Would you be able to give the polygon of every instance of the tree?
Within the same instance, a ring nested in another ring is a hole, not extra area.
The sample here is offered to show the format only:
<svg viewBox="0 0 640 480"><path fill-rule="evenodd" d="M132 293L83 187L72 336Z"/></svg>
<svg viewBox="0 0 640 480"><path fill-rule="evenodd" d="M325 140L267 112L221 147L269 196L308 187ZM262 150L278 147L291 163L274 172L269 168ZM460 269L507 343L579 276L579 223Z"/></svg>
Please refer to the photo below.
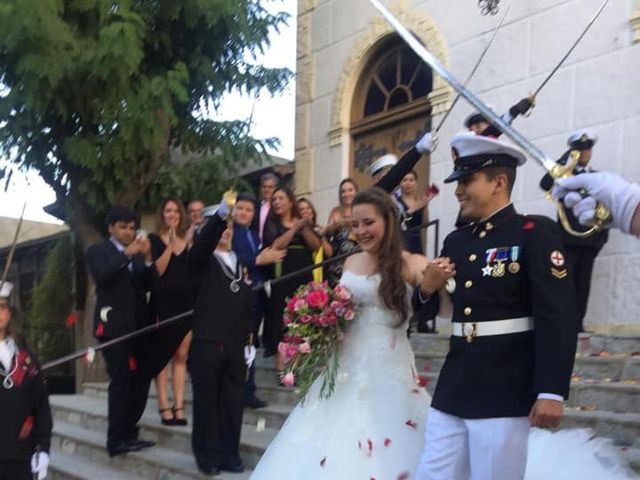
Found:
<svg viewBox="0 0 640 480"><path fill-rule="evenodd" d="M223 94L235 90L253 94L264 88L273 94L283 88L290 76L289 70L266 68L246 60L255 58L269 43L269 31L277 29L288 19L285 13L270 14L259 0L3 0L0 4L0 81L3 87L0 97L0 152L22 168L35 168L54 190L70 224L84 245L95 241L103 213L110 204L136 206L167 165L172 149L216 158L211 162L227 170L264 152L269 143L251 139L247 122L217 122L209 119L207 112L218 107ZM194 161L182 167L183 171L193 166ZM163 191L156 183L154 191Z"/></svg>
<svg viewBox="0 0 640 480"><path fill-rule="evenodd" d="M56 193L58 203L64 206L67 221L83 246L98 241L103 215L110 204L138 206L153 193L162 192L169 185L193 188L195 184L179 180L189 176L189 169L207 164L221 171L230 171L264 153L273 140L257 141L250 137L247 121L217 122L210 119L208 112L219 107L222 95L233 90L253 94L265 89L272 94L281 90L292 75L288 70L267 68L256 63L257 56L269 45L269 33L286 23L287 13L271 14L260 0L1 0L0 5L0 152L19 168L35 168ZM175 149L204 157L202 165L192 161L179 168L169 166L170 153ZM198 192L173 192L184 195Z"/></svg>

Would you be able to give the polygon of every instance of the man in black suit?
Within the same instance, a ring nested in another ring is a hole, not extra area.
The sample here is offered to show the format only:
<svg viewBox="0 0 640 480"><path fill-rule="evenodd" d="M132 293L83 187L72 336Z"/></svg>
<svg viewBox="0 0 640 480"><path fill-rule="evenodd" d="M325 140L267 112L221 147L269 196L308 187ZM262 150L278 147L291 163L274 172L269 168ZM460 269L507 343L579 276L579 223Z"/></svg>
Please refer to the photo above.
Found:
<svg viewBox="0 0 640 480"><path fill-rule="evenodd" d="M461 478L515 480L524 478L530 426L555 429L561 420L564 399L568 397L576 345L576 304L572 281L557 224L547 217L518 215L510 199L517 167L527 159L519 149L496 139L470 134L460 134L453 137L454 171L444 182L457 182L456 194L463 217L472 222L452 232L445 239L441 257L428 264L418 295L436 310L440 291L445 285L453 307L450 349L436 385L425 433L425 449L415 478L431 480Z"/></svg>
<svg viewBox="0 0 640 480"><path fill-rule="evenodd" d="M94 336L102 342L124 335L149 324L148 293L151 287L152 271L152 260L149 241L145 238L136 238L137 217L133 211L123 207L112 207L108 212L106 221L110 237L101 243L88 248L86 255L87 266L96 285L96 302L94 318ZM137 341L133 340L114 345L103 350L109 376L107 449L111 457L151 446L153 442L138 440L138 429L136 425L145 408L151 378L138 368L136 356Z"/></svg>
<svg viewBox="0 0 640 480"><path fill-rule="evenodd" d="M246 273L253 285L257 285L264 281L262 266L272 264L282 259L287 252L283 250L277 250L270 247L260 251L260 240L256 230L251 226L255 215L255 197L248 193L240 193L237 198L233 213L233 232L232 249L238 257L238 261L246 268ZM255 314L252 325L254 345L258 346L257 342L260 325L266 309L267 299L263 289L252 294ZM265 402L256 397L255 374L255 365L251 364L245 392L245 406L252 408L261 408L267 406Z"/></svg>

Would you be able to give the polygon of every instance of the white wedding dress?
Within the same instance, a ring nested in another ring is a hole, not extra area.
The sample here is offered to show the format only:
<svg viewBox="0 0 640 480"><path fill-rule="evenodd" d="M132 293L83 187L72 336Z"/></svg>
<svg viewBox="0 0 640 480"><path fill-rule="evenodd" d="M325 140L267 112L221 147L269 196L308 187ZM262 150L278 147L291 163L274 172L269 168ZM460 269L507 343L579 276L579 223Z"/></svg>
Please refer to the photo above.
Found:
<svg viewBox="0 0 640 480"><path fill-rule="evenodd" d="M351 291L358 308L358 317L350 326L340 351L338 380L334 393L328 400L321 400L318 393L323 379L318 379L310 389L304 402L297 405L265 453L251 476L252 480L406 480L413 478L424 446L424 431L430 399L424 388L419 386L413 352L406 334L407 326L393 327L395 316L383 306L377 294L379 275L365 276L345 271L340 282ZM534 429L531 436L526 480L597 480L636 478L621 466L614 452L606 445L590 443L587 430L562 431L556 434Z"/></svg>

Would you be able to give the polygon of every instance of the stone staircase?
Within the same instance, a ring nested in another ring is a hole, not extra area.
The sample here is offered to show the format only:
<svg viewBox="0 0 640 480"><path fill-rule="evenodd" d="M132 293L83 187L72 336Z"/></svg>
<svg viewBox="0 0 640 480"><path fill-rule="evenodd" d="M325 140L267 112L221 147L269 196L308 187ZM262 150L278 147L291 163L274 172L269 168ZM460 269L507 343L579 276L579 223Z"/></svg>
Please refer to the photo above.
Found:
<svg viewBox="0 0 640 480"><path fill-rule="evenodd" d="M107 427L107 383L84 384L82 393L75 395L51 395L51 403L54 419L50 473L51 479L98 480L161 479L166 480L200 479L205 477L198 472L191 453L190 440L190 427L168 427L161 425L157 411L156 393L152 386L147 409L140 423L140 437L158 442L156 447L110 459L104 447ZM640 471L640 336L618 336L593 334L580 336L571 391L562 428L591 428L596 435L610 438L635 471ZM241 445L241 455L248 469L253 468L297 401L294 391L276 385L272 358L266 360L259 354L257 360L256 379L259 397L269 402L269 406L259 410L245 409ZM448 349L448 336L442 335L414 334L411 339L416 355L417 370L428 380L427 388L431 393ZM242 474L224 473L215 478L222 480L240 480L249 479L250 470ZM186 406L189 413L191 404L191 392L188 384Z"/></svg>

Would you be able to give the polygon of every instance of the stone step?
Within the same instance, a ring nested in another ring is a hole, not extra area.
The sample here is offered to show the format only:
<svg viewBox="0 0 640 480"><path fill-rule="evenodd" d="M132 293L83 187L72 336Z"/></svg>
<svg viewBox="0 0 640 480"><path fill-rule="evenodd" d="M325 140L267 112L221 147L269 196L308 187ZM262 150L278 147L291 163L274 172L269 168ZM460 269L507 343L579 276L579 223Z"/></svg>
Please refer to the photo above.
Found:
<svg viewBox="0 0 640 480"><path fill-rule="evenodd" d="M613 412L617 413L640 412L640 384L636 383L620 382L611 382L573 381L571 387L571 391L569 400L566 405L572 407L594 407L598 410Z"/></svg>
<svg viewBox="0 0 640 480"><path fill-rule="evenodd" d="M640 413L635 412L631 413L617 413L595 410L591 411L574 408L566 408L563 417L561 424L561 428L590 428L596 436L604 437L613 439L616 446L621 447L627 447L640 448Z"/></svg>
<svg viewBox="0 0 640 480"><path fill-rule="evenodd" d="M50 480L139 480L140 477L131 475L126 472L110 466L91 462L82 457L65 453L61 450L52 450L50 460L47 477L46 478Z"/></svg>
<svg viewBox="0 0 640 480"><path fill-rule="evenodd" d="M97 431L91 430L57 420L54 424L52 439L52 463L57 451L76 458L81 458L87 463L100 465L119 470L135 478L144 479L179 480L203 479L207 478L198 471L191 454L178 450L156 446L137 452L110 458L104 447L104 433ZM220 480L245 480L249 479L250 471L239 474L226 474L215 477ZM94 475L91 480L99 478Z"/></svg>
<svg viewBox="0 0 640 480"><path fill-rule="evenodd" d="M80 428L89 429L99 435L98 444L106 456L105 446L107 426L107 403L105 399L83 395L50 395L50 401L55 423ZM158 448L179 452L183 452L188 455L195 469L191 452L191 418L188 414L189 426L165 426L161 424L156 410L156 405L149 405L139 423L140 429L140 438L156 442L157 446L147 450L152 451ZM263 452L277 432L270 428L266 428L262 431L257 431L258 417L254 416L250 419L252 424L244 423L241 437L240 454L246 466L250 468L256 465Z"/></svg>
<svg viewBox="0 0 640 480"><path fill-rule="evenodd" d="M623 353L640 353L640 335L631 333L627 334L582 333L579 334L577 350L579 354L588 354L606 352L610 354Z"/></svg>

